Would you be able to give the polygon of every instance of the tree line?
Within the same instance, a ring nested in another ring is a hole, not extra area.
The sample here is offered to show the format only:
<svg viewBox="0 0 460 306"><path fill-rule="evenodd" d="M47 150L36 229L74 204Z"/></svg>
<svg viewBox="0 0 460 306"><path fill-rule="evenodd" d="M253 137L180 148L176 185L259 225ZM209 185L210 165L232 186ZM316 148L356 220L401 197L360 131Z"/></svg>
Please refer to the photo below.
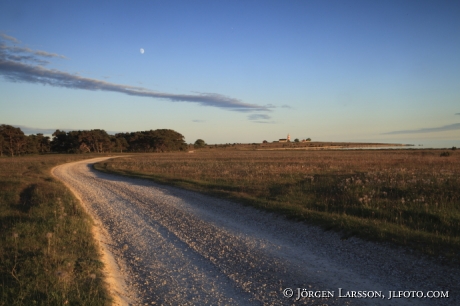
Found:
<svg viewBox="0 0 460 306"><path fill-rule="evenodd" d="M69 132L57 130L52 134L52 138L39 134L26 136L21 129L8 125L2 124L0 127L0 156L6 155L15 156L27 154L60 153L83 153L140 152L160 152L186 150L188 147L184 140L184 136L174 130L166 129L162 129L124 133L118 133L114 135L109 135L106 131L101 129L77 131L69 131Z"/></svg>

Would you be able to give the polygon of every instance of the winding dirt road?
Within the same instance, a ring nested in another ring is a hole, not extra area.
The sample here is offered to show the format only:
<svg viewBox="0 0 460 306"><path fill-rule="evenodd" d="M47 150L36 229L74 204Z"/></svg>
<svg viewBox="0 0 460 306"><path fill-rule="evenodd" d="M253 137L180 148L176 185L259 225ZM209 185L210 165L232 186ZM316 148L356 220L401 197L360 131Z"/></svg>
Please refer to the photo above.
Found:
<svg viewBox="0 0 460 306"><path fill-rule="evenodd" d="M171 187L156 184L150 181L105 174L92 170L92 164L107 158L98 158L59 166L51 170L53 174L67 185L82 202L97 223L97 234L102 244L108 266L115 266L109 272L109 278L116 280L112 288L119 304L148 305L290 305L294 304L327 305L459 305L460 269L446 267L427 259L422 259L406 250L360 240L356 238L341 240L337 233L325 232L319 228L287 220L281 217L238 204ZM389 300L390 291L410 291L431 295L430 291L448 291L449 298L394 298ZM375 297L356 298L359 292Z"/></svg>

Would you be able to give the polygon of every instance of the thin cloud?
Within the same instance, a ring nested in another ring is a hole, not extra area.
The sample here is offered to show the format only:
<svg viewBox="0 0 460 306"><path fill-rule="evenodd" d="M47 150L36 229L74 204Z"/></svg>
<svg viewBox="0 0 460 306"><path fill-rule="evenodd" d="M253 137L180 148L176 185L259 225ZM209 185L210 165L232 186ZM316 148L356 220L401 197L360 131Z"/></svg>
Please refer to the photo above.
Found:
<svg viewBox="0 0 460 306"><path fill-rule="evenodd" d="M456 113L455 115L460 115L460 113Z"/></svg>
<svg viewBox="0 0 460 306"><path fill-rule="evenodd" d="M76 89L92 90L96 90L124 93L125 94L135 96L165 99L174 102L190 102L197 103L204 106L212 106L237 111L270 111L265 107L253 104L244 103L239 100L214 93L204 93L197 95L175 94L156 92L140 87L117 84L107 82L78 76L56 70L52 70L42 67L6 60L0 58L0 73L7 81L16 82L24 82Z"/></svg>
<svg viewBox="0 0 460 306"><path fill-rule="evenodd" d="M14 53L27 53L32 54L38 56L50 58L59 58L66 59L66 57L65 56L54 53L50 53L45 51L37 50L33 50L29 48L25 47L13 46L8 46L8 45L4 43L0 43L0 49L5 52ZM0 35L3 39L5 37L1 35Z"/></svg>
<svg viewBox="0 0 460 306"><path fill-rule="evenodd" d="M195 119L197 120L192 120L192 122L199 123L207 122L204 120Z"/></svg>
<svg viewBox="0 0 460 306"><path fill-rule="evenodd" d="M45 51L41 51L39 50L33 51L32 49L33 54L40 55L38 56L50 57L50 58L54 57L58 58L67 59L65 56L54 53L49 53ZM28 49L27 47L26 49Z"/></svg>
<svg viewBox="0 0 460 306"><path fill-rule="evenodd" d="M290 106L286 104L285 104L280 107L285 108L291 109L291 106Z"/></svg>
<svg viewBox="0 0 460 306"><path fill-rule="evenodd" d="M21 55L11 54L3 52L1 43L0 45L0 58L3 58L8 60L20 62L25 61L34 62L41 65L45 65L49 63L48 61L40 59L33 55Z"/></svg>
<svg viewBox="0 0 460 306"><path fill-rule="evenodd" d="M253 115L249 115L248 118L250 120L258 120L263 119L267 120L271 118L269 115L263 114L251 114Z"/></svg>
<svg viewBox="0 0 460 306"><path fill-rule="evenodd" d="M386 133L382 133L385 135L404 134L416 134L423 133L440 132L456 130L460 130L460 123L456 123L456 124L447 125L440 127L429 128L425 128L414 130L403 130L390 132Z"/></svg>
<svg viewBox="0 0 460 306"><path fill-rule="evenodd" d="M48 57L63 57L59 55L42 51L34 51L27 48L11 47L1 44L0 47L0 74L5 80L13 82L22 82L39 84L74 89L82 89L87 90L117 92L133 96L146 97L164 99L174 102L185 102L198 103L198 105L216 107L228 110L243 112L260 111L272 111L267 107L254 104L245 103L237 99L214 93L182 94L175 94L152 91L145 88L112 83L89 78L87 78L53 69L49 69L28 63L23 62L24 58L19 57L15 58L16 54L11 54L11 52L28 52L36 55ZM31 59L32 63L35 60Z"/></svg>
<svg viewBox="0 0 460 306"><path fill-rule="evenodd" d="M4 33L0 33L0 37L7 40L11 41L11 42L19 44L20 42L20 41L13 37L5 34Z"/></svg>
<svg viewBox="0 0 460 306"><path fill-rule="evenodd" d="M254 123L265 124L275 124L275 121L253 121Z"/></svg>
<svg viewBox="0 0 460 306"><path fill-rule="evenodd" d="M265 124L273 124L276 122L272 121L266 121L272 118L269 115L265 114L251 114L253 115L249 115L248 118L250 120L254 123Z"/></svg>

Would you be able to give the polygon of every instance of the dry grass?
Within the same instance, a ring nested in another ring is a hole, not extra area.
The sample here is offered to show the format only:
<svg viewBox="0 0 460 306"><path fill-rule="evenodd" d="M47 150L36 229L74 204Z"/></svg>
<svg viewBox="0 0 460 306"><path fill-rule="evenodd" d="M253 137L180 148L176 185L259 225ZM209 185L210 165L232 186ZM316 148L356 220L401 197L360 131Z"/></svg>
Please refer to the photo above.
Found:
<svg viewBox="0 0 460 306"><path fill-rule="evenodd" d="M198 151L193 154L177 153L141 155L107 161L96 166L100 170L148 178L161 182L239 200L257 207L277 212L299 220L307 220L327 228L342 231L344 239L354 235L369 239L391 241L397 244L410 246L426 253L456 258L460 249L460 153L452 151L449 157L441 157L438 150L368 150L346 151L232 151L215 149Z"/></svg>
<svg viewBox="0 0 460 306"><path fill-rule="evenodd" d="M102 276L102 264L91 234L91 220L82 209L77 201L65 186L51 177L50 170L53 166L67 162L92 157L87 155L46 155L9 158L0 158L0 305L104 305L110 302Z"/></svg>

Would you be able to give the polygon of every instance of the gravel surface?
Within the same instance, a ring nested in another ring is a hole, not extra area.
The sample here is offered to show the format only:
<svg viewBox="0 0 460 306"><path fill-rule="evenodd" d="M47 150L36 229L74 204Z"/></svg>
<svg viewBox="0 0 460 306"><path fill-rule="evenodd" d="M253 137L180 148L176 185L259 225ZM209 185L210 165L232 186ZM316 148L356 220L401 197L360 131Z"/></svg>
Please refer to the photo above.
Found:
<svg viewBox="0 0 460 306"><path fill-rule="evenodd" d="M123 289L116 290L121 297L121 304L146 305L406 305L459 305L460 268L444 266L439 262L418 256L405 249L365 241L355 238L341 240L339 234L290 220L235 203L172 187L156 184L150 181L106 174L93 170L92 164L107 158L98 158L58 166L51 171L74 192L95 220L104 250L117 266L109 272ZM449 298L402 298L388 299L390 291L413 291L426 295L430 291L448 291ZM374 298L340 297L353 294L352 291L377 295L381 293L381 297ZM289 299L282 295L286 288L291 288L293 296ZM298 297L299 292L310 297Z"/></svg>

